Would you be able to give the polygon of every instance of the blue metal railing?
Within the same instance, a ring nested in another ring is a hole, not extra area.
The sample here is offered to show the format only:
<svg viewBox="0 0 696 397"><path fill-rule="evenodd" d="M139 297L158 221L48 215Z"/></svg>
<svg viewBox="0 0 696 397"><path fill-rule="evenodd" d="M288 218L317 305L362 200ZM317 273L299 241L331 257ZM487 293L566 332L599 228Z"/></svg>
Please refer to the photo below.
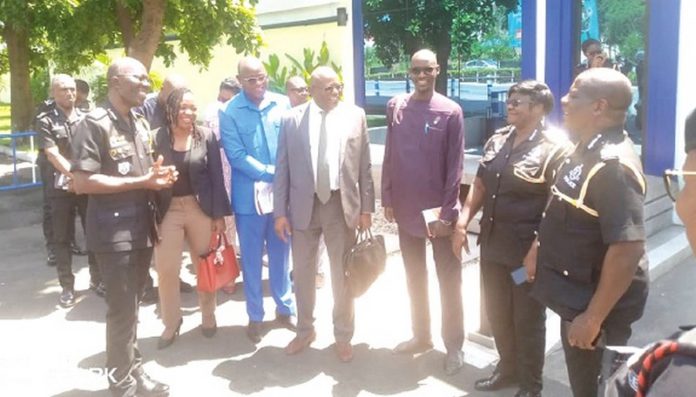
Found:
<svg viewBox="0 0 696 397"><path fill-rule="evenodd" d="M27 132L3 133L0 134L0 139L4 139L9 138L11 141L8 154L5 150L5 154L11 157L12 161L12 179L11 184L0 186L0 191L6 191L41 186L41 181L37 174L36 156L34 140L37 134L31 130ZM31 163L31 182L22 182L20 178L18 164L19 162L26 163ZM29 137L30 147L29 152L18 152L17 147L17 139ZM17 158L23 155L24 159Z"/></svg>

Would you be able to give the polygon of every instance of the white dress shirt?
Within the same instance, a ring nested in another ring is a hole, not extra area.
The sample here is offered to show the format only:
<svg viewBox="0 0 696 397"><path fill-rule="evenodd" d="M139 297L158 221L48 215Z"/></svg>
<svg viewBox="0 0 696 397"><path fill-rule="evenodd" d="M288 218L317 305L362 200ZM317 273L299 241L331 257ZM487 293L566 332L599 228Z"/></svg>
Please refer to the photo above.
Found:
<svg viewBox="0 0 696 397"><path fill-rule="evenodd" d="M343 106L339 101L339 105L327 113L326 118L327 142L327 156L329 164L330 188L332 191L340 189L339 179L341 143L343 135L348 133L346 123L341 122L341 118ZM323 110L312 100L308 106L309 114L309 133L310 151L314 176L316 185L317 166L320 131Z"/></svg>

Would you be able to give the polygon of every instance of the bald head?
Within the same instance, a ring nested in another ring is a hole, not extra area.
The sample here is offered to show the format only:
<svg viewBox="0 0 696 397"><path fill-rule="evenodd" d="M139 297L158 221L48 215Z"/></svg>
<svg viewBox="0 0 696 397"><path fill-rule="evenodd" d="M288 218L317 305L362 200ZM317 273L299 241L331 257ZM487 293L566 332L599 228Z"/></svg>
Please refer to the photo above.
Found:
<svg viewBox="0 0 696 397"><path fill-rule="evenodd" d="M108 99L111 104L121 116L127 117L131 108L142 105L150 86L147 70L143 64L134 58L125 57L115 60L109 67L107 72L108 88Z"/></svg>
<svg viewBox="0 0 696 397"><path fill-rule="evenodd" d="M186 88L187 84L185 79L181 75L175 74L170 74L164 80L157 99L160 104L163 105L165 104L168 97L171 93L173 91L180 88Z"/></svg>
<svg viewBox="0 0 696 397"><path fill-rule="evenodd" d="M419 63L423 62L431 64L437 64L437 59L436 54L432 51L428 49L423 49L414 53L411 59L412 63Z"/></svg>
<svg viewBox="0 0 696 397"><path fill-rule="evenodd" d="M336 73L332 68L325 66L319 66L312 72L311 77L311 83L315 83L313 82L324 79L336 78L338 77Z"/></svg>
<svg viewBox="0 0 696 397"><path fill-rule="evenodd" d="M307 85L303 77L297 76L291 76L286 82L285 86L286 94L290 101L292 107L294 107L307 102L309 93Z"/></svg>
<svg viewBox="0 0 696 397"><path fill-rule="evenodd" d="M329 111L337 106L342 93L343 87L336 72L332 68L325 66L319 66L311 73L310 89L310 93L314 102L323 110Z"/></svg>
<svg viewBox="0 0 696 397"><path fill-rule="evenodd" d="M244 75L250 72L253 73L264 70L263 64L258 58L251 56L246 56L239 61L238 66L238 75Z"/></svg>
<svg viewBox="0 0 696 397"><path fill-rule="evenodd" d="M143 72L147 73L144 65L136 59L128 57L124 57L116 60L112 62L108 69L107 74L107 79L110 83L114 77L120 75L133 73L134 71Z"/></svg>
<svg viewBox="0 0 696 397"><path fill-rule="evenodd" d="M51 80L51 94L57 106L62 110L67 113L73 109L76 97L76 85L74 79L70 76L66 74L55 74Z"/></svg>
<svg viewBox="0 0 696 397"><path fill-rule="evenodd" d="M589 98L596 100L602 99L606 100L610 108L617 111L621 111L625 113L632 102L631 81L621 73L610 68L590 68L579 75L576 79L575 84L579 90Z"/></svg>
<svg viewBox="0 0 696 397"><path fill-rule="evenodd" d="M247 56L238 62L238 72L237 79L240 83L243 91L247 99L258 105L262 102L266 92L267 84L267 75L263 64L257 57Z"/></svg>

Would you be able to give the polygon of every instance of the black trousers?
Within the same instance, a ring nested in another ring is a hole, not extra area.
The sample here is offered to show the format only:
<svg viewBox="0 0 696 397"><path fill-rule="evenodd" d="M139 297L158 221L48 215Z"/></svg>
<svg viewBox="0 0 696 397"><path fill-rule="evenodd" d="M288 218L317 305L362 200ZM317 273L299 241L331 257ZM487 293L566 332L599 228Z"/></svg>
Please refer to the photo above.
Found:
<svg viewBox="0 0 696 397"><path fill-rule="evenodd" d="M49 165L47 158L43 152L40 151L36 161L38 166L42 183L43 200L42 213L42 229L45 241L48 257L52 258L54 255L52 251L53 229L51 215L51 197L49 189L53 188L52 184L53 182L51 174L52 174L52 169Z"/></svg>
<svg viewBox="0 0 696 397"><path fill-rule="evenodd" d="M561 336L570 383L574 397L593 397L597 396L598 386L598 378L600 374L601 366L601 360L603 351L600 347L593 350L586 350L570 346L568 342L568 323L562 320ZM631 323L636 319L629 319L620 313L610 313L602 326L606 339L606 345L626 345L627 342L631 335Z"/></svg>
<svg viewBox="0 0 696 397"><path fill-rule="evenodd" d="M76 210L80 215L83 226L86 218L86 213L88 196L70 194L62 196L50 198L52 234L52 239L49 243L50 249L55 256L57 272L60 284L62 288L74 289L74 276L72 270L72 251L71 247L74 237L74 229ZM98 284L101 280L101 273L95 257L92 253L88 253L88 260L91 283Z"/></svg>
<svg viewBox="0 0 696 397"><path fill-rule="evenodd" d="M455 257L451 247L451 239L447 237L431 239L436 271L439 283L442 312L442 337L448 352L461 350L464 339L464 321L461 286L462 278L461 273L462 269L460 261ZM399 228L399 241L404 263L411 306L412 329L414 337L424 340L431 340L430 317L428 293L428 277L426 265L426 239L413 236Z"/></svg>
<svg viewBox="0 0 696 397"><path fill-rule="evenodd" d="M113 379L109 379L110 388L115 395L126 396L134 395L137 385L133 375L142 372L141 364L142 358L137 346L137 328L140 297L144 288L146 275L149 269L153 251L152 248L129 251L101 253L96 254L97 261L102 269L106 292L107 313L106 318L106 367L110 370L115 367Z"/></svg>
<svg viewBox="0 0 696 397"><path fill-rule="evenodd" d="M501 264L482 260L480 265L487 314L500 358L496 371L505 376L516 377L522 387L530 391L540 391L542 387L542 374L545 350L545 307L529 296L530 284L515 285L510 274L513 269Z"/></svg>

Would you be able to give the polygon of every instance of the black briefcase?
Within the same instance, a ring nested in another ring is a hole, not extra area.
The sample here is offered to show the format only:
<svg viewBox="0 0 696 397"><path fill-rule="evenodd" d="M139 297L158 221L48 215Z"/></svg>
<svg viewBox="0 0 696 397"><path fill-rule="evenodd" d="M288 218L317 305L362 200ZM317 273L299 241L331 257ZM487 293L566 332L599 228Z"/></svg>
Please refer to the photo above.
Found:
<svg viewBox="0 0 696 397"><path fill-rule="evenodd" d="M354 246L344 255L344 269L345 279L348 288L353 297L358 297L365 293L376 279L385 270L386 256L386 250L383 235L373 236L370 229L358 232Z"/></svg>

